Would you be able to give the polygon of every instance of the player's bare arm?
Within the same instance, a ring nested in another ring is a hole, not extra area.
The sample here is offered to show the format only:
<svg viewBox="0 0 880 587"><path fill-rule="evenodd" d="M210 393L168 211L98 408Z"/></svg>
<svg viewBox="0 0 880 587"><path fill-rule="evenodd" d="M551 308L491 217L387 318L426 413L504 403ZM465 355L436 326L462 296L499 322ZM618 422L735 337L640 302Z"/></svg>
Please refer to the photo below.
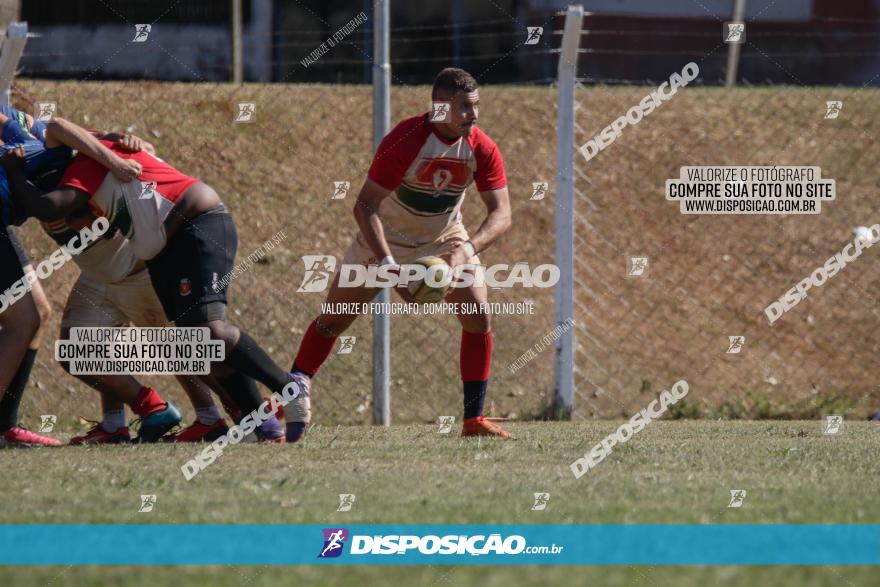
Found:
<svg viewBox="0 0 880 587"><path fill-rule="evenodd" d="M355 218L362 233L370 248L376 256L376 258L386 262L393 258L391 251L384 234L384 229L378 210L382 200L390 196L391 191L384 188L368 178L365 182L358 197L354 211ZM413 296L404 288L396 288L397 293L407 302L415 302Z"/></svg>
<svg viewBox="0 0 880 587"><path fill-rule="evenodd" d="M485 191L480 193L481 198L487 210L487 215L483 222L470 240L478 253L488 248L511 227L511 212L508 189L506 187L501 189Z"/></svg>
<svg viewBox="0 0 880 587"><path fill-rule="evenodd" d="M97 138L117 143L128 152L134 152L145 151L151 154L155 155L156 151L154 146L144 139L132 134L125 134L112 132L95 135Z"/></svg>
<svg viewBox="0 0 880 587"><path fill-rule="evenodd" d="M123 159L114 153L104 145L91 133L79 126L65 119L55 117L48 123L46 131L46 146L51 148L63 145L74 149L105 167L120 181L127 182L135 179L143 171L140 163L131 159Z"/></svg>
<svg viewBox="0 0 880 587"><path fill-rule="evenodd" d="M471 252L464 242L458 241L452 242L450 252L440 256L452 267L462 264L467 263L470 257L487 249L511 227L511 213L508 190L506 187L496 190L491 190L480 192L481 197L487 210L487 215L475 234L471 237L469 242L473 248Z"/></svg>
<svg viewBox="0 0 880 587"><path fill-rule="evenodd" d="M390 248L385 238L382 222L378 212L381 201L390 196L391 191L384 188L368 178L365 182L358 196L353 213L358 225L367 243L378 259L385 259L391 256Z"/></svg>
<svg viewBox="0 0 880 587"><path fill-rule="evenodd" d="M24 168L24 151L20 148L8 150L0 159L0 163L6 172L11 194L16 204L28 213L40 220L50 222L60 220L86 205L90 197L88 193L80 190L68 188L55 190L45 194L27 180Z"/></svg>

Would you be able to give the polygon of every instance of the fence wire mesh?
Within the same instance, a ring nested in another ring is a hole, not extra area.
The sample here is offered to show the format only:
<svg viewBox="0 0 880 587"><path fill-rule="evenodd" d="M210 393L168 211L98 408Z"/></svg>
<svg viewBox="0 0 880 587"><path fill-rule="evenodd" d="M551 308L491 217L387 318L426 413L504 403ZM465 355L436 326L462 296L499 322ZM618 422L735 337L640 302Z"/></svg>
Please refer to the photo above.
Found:
<svg viewBox="0 0 880 587"><path fill-rule="evenodd" d="M588 162L577 154L576 229L576 414L580 417L629 417L678 379L685 378L693 391L675 413L682 416L771 417L803 418L845 412L862 417L880 403L880 393L873 372L878 345L876 293L880 272L874 250L868 249L772 324L763 310L853 241L853 227L876 224L877 151L875 145L877 111L875 90L819 87L723 88L686 88L633 127L627 127L614 143ZM692 216L679 213L679 202L665 201L665 180L678 178L681 166L819 166L823 177L836 180L837 200L824 203L819 215L776 215ZM577 93L578 144L582 144L654 89L650 87L581 87ZM643 275L631 277L633 258L648 258ZM826 118L828 100L844 103L838 118ZM731 337L743 337L740 348L731 348Z"/></svg>
<svg viewBox="0 0 880 587"><path fill-rule="evenodd" d="M155 143L158 154L186 173L202 179L217 190L237 224L239 240L237 261L249 267L230 284L230 315L233 322L249 332L283 368L290 365L307 326L319 312L326 293L298 293L305 274L302 255L333 255L340 261L357 230L351 209L372 157L370 88L362 86L255 86L139 84L115 82L79 83L24 80L20 82L34 102L57 102L57 114L94 129L131 130ZM544 88L503 90L486 88L485 127L503 147L514 198L515 229L482 257L488 263L552 263L552 200L529 201L532 181L553 179L554 127L542 126L535 143L517 138L518 129L504 123L507 111L537 118L551 110L555 92ZM460 328L453 315L392 317L392 414L394 423L436 421L439 415L461 415L461 387L458 364ZM498 316L494 324L496 340L495 369L488 408L497 415L538 413L550 396L551 350L541 370L532 365L514 374L505 368L552 326L552 290L492 290L489 300L511 302L534 299L534 316ZM370 423L372 356L371 317L363 316L345 333L357 338L351 353L339 354L339 343L316 380L314 407L317 423ZM54 309L31 382L46 392L29 393L24 401L29 422L40 414L96 416L98 394L66 374L53 360L53 346L67 295L79 272L72 263L53 275L45 288ZM426 109L428 87L394 89L392 119L398 120ZM47 257L54 245L35 222L28 222L18 231L31 258L38 261ZM477 194L471 192L464 209L465 224L474 231L485 213ZM255 122L244 124L233 122L238 102L255 103ZM172 378L144 378L184 404L185 400ZM249 263L247 258L279 232L286 237L260 260ZM333 199L336 181L351 183L345 199Z"/></svg>
<svg viewBox="0 0 880 587"><path fill-rule="evenodd" d="M694 84L677 94L588 163L576 152L576 377L575 418L629 416L678 378L687 378L694 392L676 413L685 416L807 416L850 408L864 414L880 400L871 372L880 341L876 334L878 268L871 249L771 326L762 310L844 246L855 225L873 225L877 184L876 89L813 87L812 72L842 71L866 86L872 84L877 21L823 19L770 48L761 40L778 29L754 30L743 52L744 78L786 84L728 89ZM342 256L357 229L350 210L371 159L371 90L365 85L222 84L228 63L190 59L197 45L132 44L129 31L119 44L85 56L58 55L45 36L28 42L19 83L33 102L56 102L58 115L100 130L129 130L151 141L174 166L213 185L233 214L239 233L238 263L282 230L286 239L231 283L232 321L250 332L281 366L289 366L307 326L320 309L323 294L297 292L304 275L303 254ZM576 141L580 146L654 89L645 80L662 80L692 59L700 64L707 84L721 80L726 47L721 41L721 14L696 28L661 30L633 19L587 17L579 69L584 85L577 90ZM508 235L481 256L484 263L553 263L556 90L552 85L484 85L480 126L497 142L505 159L515 222ZM554 73L561 20L551 13L503 13L465 26L400 27L391 33L401 46L430 40L437 47L429 59L393 51L392 123L428 109L429 87L408 84L419 69L458 65L469 69L479 81L550 82ZM686 165L816 165L837 182L837 198L815 216L684 216L663 197L664 182ZM433 422L441 415L460 415L461 397L458 364L460 327L452 316L392 317L392 422ZM494 316L495 358L487 412L498 416L539 417L552 400L553 347L541 342L554 328L552 289L490 290L490 302L533 302L534 314ZM326 21L318 17L314 29L271 34L271 80L286 82L331 78L358 81L370 69L372 49L367 29L350 34L337 52L305 68L300 60L354 13ZM322 424L369 423L371 411L371 328L364 316L346 334L357 338L352 353L334 353L315 382L315 419ZM63 372L52 359L52 345L76 270L72 265L55 274L46 287L53 309L23 413L32 423L41 414L96 416L97 394ZM103 67L115 59L138 61L147 52L173 59L181 83L100 81ZM46 258L53 246L32 221L19 231L33 260ZM485 210L472 188L463 208L466 227L474 232ZM633 256L648 257L647 275L627 278L627 262ZM170 377L146 379L183 404L183 397ZM543 25L547 32L537 45L524 45L526 25ZM858 43L834 46L833 28L847 27ZM254 122L233 122L241 103L255 105ZM844 102L839 118L826 120L826 100ZM345 199L332 199L336 182L351 182ZM729 336L744 336L742 351L728 354ZM534 183L549 182L546 198L532 199ZM485 47L489 36L506 47L496 54ZM841 55L849 55L858 67L841 68ZM669 47L669 37L687 40L692 45ZM660 55L648 39L668 44ZM521 361L531 348L536 357Z"/></svg>

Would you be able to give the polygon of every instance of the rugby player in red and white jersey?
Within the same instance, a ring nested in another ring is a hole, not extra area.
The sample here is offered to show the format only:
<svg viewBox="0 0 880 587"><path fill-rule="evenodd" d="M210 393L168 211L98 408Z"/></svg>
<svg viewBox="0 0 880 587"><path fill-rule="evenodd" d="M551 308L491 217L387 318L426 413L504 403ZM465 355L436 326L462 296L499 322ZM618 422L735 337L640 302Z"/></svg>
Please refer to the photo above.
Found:
<svg viewBox="0 0 880 587"><path fill-rule="evenodd" d="M166 324L162 308L152 288L144 263L127 250L127 241L119 234L94 242L73 258L81 270L81 275L72 289L62 318L61 336L66 339L71 327L123 326L132 323L138 326L162 326ZM142 167L137 162L120 158L96 140L92 133L64 119L56 118L48 122L36 120L25 112L4 104L0 109L1 142L35 141L42 145L42 151L28 143L28 176L42 189L53 188L74 156L73 148L103 164L121 180L126 181L136 178ZM123 375L77 376L101 393L103 417L87 434L71 439L71 444L101 444L130 441L123 404L117 397L135 398L144 388L134 377ZM176 441L211 440L227 430L212 399L208 385L214 388L227 404L225 385L255 385L254 380L199 378L181 375L177 377L198 414L194 424L170 438ZM15 379L0 402L0 441L16 444L28 443L57 444L56 440L43 437L15 426L25 378L33 361L39 339L38 334L33 339ZM63 220L55 223L43 223L44 230L59 244L67 244L76 234L75 228ZM118 143L131 152L153 146L133 136L112 133L98 136ZM30 292L39 311L41 325L45 325L49 306L39 282L35 281ZM90 226L95 218L90 215L81 224ZM14 242L14 235L9 231L8 235ZM150 414L140 413L142 419Z"/></svg>
<svg viewBox="0 0 880 587"><path fill-rule="evenodd" d="M131 252L128 241L118 232L111 237L97 241L73 258L82 272L69 293L62 317L60 339L69 340L70 329L76 327L121 327L131 325L139 327L165 327L167 323L163 308L153 289L145 263ZM196 413L196 420L181 432L164 438L178 442L211 441L226 433L228 428L211 396L209 385L224 399L225 404L233 403L226 392L230 386L239 387L256 385L251 379L242 377L235 372L229 372L216 378L177 376L178 381L186 393ZM131 441L124 410L125 403L116 398L136 398L146 387L130 375L109 374L100 376L76 375L80 380L101 393L103 417L86 434L72 438L70 444L108 444ZM67 243L78 228L91 225L96 217L85 208L82 213L57 222L42 224L43 229L59 244ZM123 135L116 140L129 151L145 150L154 154L153 145L132 135ZM65 369L69 371L69 362L60 362Z"/></svg>
<svg viewBox="0 0 880 587"><path fill-rule="evenodd" d="M167 163L145 151L128 152L114 143L100 141L119 157L136 161L142 169L135 181L122 183L93 160L79 156L70 165L59 183L59 188L44 194L27 182L22 172L23 152L15 150L6 153L0 161L7 172L11 190L17 204L42 221L53 222L81 213L85 205L96 215L105 216L113 229L126 238L132 252L146 263L152 285L168 319L180 327L208 327L212 339L224 341L226 351L225 366L264 384L274 393L280 393L291 381L290 375L276 365L248 334L229 323L226 310L228 280L222 279L233 267L237 245L237 235L233 221L214 190L199 180L185 175ZM149 388L134 400L136 407L152 411L142 422L139 438L150 441L161 436L180 421L180 413ZM236 389L233 399L244 416L256 411L263 401L255 386L248 389ZM257 430L262 439L283 442L286 435L273 417ZM156 406L165 408L152 413Z"/></svg>
<svg viewBox="0 0 880 587"><path fill-rule="evenodd" d="M111 238L97 240L73 258L82 272L70 293L61 322L61 338L67 339L70 327L118 327L132 323L138 326L162 326L166 324L161 306L152 289L144 263L127 250L127 241L119 234ZM46 183L54 186L66 166L75 157L71 147L75 146L95 160L102 161L123 180L134 179L142 168L136 162L119 158L91 137L89 132L66 120L57 118L47 123L6 105L0 107L0 122L4 142L29 137L41 142L45 151L31 150L30 177L43 188ZM132 377L124 375L76 376L101 393L103 417L87 434L71 439L71 444L97 444L127 442L130 438L125 418L124 404L118 397L135 398L145 387ZM173 438L179 441L209 440L226 432L226 427L212 399L208 386L194 377L179 376L179 380L196 410L197 421ZM65 245L77 234L75 228L63 220L55 223L43 223L43 229L59 244ZM10 418L7 411L17 414L17 404L10 410L5 409L8 402L21 402L21 392L16 385L10 385L10 390L0 402L0 433L7 427L5 423ZM130 151L153 148L149 143L131 135L102 135L107 139L118 143ZM49 305L37 280L31 290L38 308ZM38 338L34 338L25 360L32 364ZM83 225L92 225L93 217L83 219ZM61 362L66 370L68 362ZM20 436L33 433L23 431ZM44 325L47 318L41 316ZM142 418L150 414L140 413Z"/></svg>
<svg viewBox="0 0 880 587"><path fill-rule="evenodd" d="M63 313L59 338L67 341L70 337L70 329L78 327L164 327L168 325L163 308L153 289L145 263L129 250L128 241L118 233L109 238L100 240L74 257L81 273L69 294ZM165 436L164 440L179 442L212 441L229 431L210 393L212 387L221 397L225 406L234 405L226 390L232 387L254 386L254 381L232 371L215 377L176 376L196 412L196 420L185 429L173 435ZM117 398L128 398L130 403L143 393L149 394L149 389L131 375L107 374L101 376L75 375L78 379L101 393L103 416L86 434L72 438L70 444L76 445L121 443L131 440L125 417L125 403ZM78 228L91 225L96 217L85 209L80 217L72 215L65 220L54 223L43 223L43 229L58 243L67 243ZM61 361L62 368L69 371L69 362ZM140 413L141 419L149 415Z"/></svg>
<svg viewBox="0 0 880 587"><path fill-rule="evenodd" d="M507 183L502 157L495 143L478 128L479 94L475 79L462 69L448 68L437 74L432 91L432 101L452 104L446 122L431 123L427 113L403 120L382 140L353 210L360 231L344 256L343 264L380 265L406 264L424 256L440 256L452 267L464 264L479 264L478 253L486 249L509 229L511 218ZM491 317L483 304L476 313L461 313L457 316L461 325L460 370L464 394L464 412L463 435L509 437L508 433L482 415L490 371L492 354ZM345 303L364 303L373 299L379 290L362 287L340 287L337 273L327 297L326 309L309 327L302 341L292 369L294 379L306 387L330 353L336 339L357 318L357 314L331 313ZM475 184L488 213L471 238L463 225L460 211L466 187ZM484 284L452 289L446 300L452 303L482 304L487 301L487 289ZM302 435L301 424L288 420L288 440ZM410 299L406 292L398 292L406 299Z"/></svg>
<svg viewBox="0 0 880 587"><path fill-rule="evenodd" d="M18 411L36 356L41 336L52 310L38 280L33 282L18 302L0 310L0 364L0 446L59 445L59 440L32 432L18 425ZM51 132L45 122L39 122L40 139L28 133L36 127L33 118L6 105L0 105L0 145L34 143L28 149L31 171L41 172L43 163L50 164L64 158L64 146L78 149L107 165L110 170L124 180L135 178L140 167L134 162L117 158L82 129L62 119L53 122ZM11 202L0 202L0 216L4 217L0 237L0 293L34 271L27 257L7 223L19 224L24 220L12 212ZM67 149L67 160L72 156ZM6 184L5 175L1 181Z"/></svg>

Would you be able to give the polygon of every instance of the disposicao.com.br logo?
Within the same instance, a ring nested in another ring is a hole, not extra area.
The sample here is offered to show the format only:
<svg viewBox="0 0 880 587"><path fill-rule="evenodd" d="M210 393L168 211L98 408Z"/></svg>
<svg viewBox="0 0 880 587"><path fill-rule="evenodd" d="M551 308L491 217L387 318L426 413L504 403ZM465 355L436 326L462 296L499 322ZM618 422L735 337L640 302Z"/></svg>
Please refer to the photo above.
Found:
<svg viewBox="0 0 880 587"><path fill-rule="evenodd" d="M323 546L317 558L337 558L343 553L346 542L350 542L348 553L353 556L360 555L461 555L479 556L488 555L553 554L560 554L565 546L553 544L549 545L528 545L524 536L516 534L504 536L498 533L469 535L456 534L442 535L431 534L421 535L414 534L364 535L356 534L350 535L346 528L324 528L323 533Z"/></svg>

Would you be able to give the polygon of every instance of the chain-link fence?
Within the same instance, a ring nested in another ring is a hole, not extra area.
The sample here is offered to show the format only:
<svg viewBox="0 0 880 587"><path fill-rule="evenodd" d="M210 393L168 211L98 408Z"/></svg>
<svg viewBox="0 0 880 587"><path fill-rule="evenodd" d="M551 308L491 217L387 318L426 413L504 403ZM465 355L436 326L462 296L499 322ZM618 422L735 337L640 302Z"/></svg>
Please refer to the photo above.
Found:
<svg viewBox="0 0 880 587"><path fill-rule="evenodd" d="M301 256L315 254L341 257L357 230L352 212L353 202L371 160L371 93L368 87L270 86L178 85L107 82L91 83L24 81L27 92L37 101L57 102L57 114L93 128L132 131L155 143L159 155L178 168L213 185L232 213L239 231L239 264L282 230L285 239L230 283L231 320L250 332L282 367L290 366L306 328L319 311L325 293L297 293L305 272ZM529 202L531 182L552 177L553 127L543 127L534 142L516 139L517 129L504 124L506 113L517 110L533 117L552 109L553 92L545 89L484 90L486 128L504 148L514 201L515 226L509 235L484 255L484 262L552 262L552 200ZM441 414L457 415L462 410L457 351L460 329L452 315L392 318L392 413L394 422L433 421ZM541 376L533 366L506 377L506 369L552 322L552 290L499 290L491 292L492 301L535 300L535 316L501 316L496 321L496 364L491 396L496 413L537 413L547 397L551 369L549 353ZM371 411L371 329L369 317L363 317L345 334L357 337L352 352L338 355L339 345L315 382L315 419L327 423L369 423ZM95 415L97 394L64 373L51 358L65 299L79 272L70 263L44 284L55 310L31 382L44 390L27 394L27 418L48 413ZM400 88L393 92L393 121L424 110L429 88ZM55 246L32 220L19 231L32 260L44 259ZM466 225L474 231L485 211L473 191L465 208ZM256 104L253 123L233 123L239 101ZM178 399L175 383L169 378L149 380ZM333 199L336 182L351 182L345 199ZM545 164L539 171L530 159L537 154Z"/></svg>
<svg viewBox="0 0 880 587"><path fill-rule="evenodd" d="M679 92L588 163L576 154L576 417L617 417L633 413L680 377L690 381L692 393L678 410L681 415L794 416L854 407L861 415L880 400L869 371L878 348L873 300L879 278L871 249L770 326L762 310L844 246L853 226L874 224L872 196L878 185L874 141L877 108L874 89L772 87L690 87ZM239 227L239 263L282 230L286 238L231 283L231 319L254 336L280 365L289 367L307 326L320 309L324 293L298 293L304 274L303 255L333 255L339 260L357 230L351 208L371 160L371 90L367 85L234 85L206 83L200 69L189 67L193 83L98 82L99 71L66 81L19 80L34 101L57 103L57 114L91 128L133 131L154 143L160 155L187 174L199 177L217 189ZM497 142L506 162L514 221L511 230L481 257L485 264L527 262L531 267L554 261L555 87L486 85L481 90L480 126ZM815 216L683 216L664 196L664 183L686 165L775 165L820 165L824 177L836 179L838 197ZM552 399L553 347L541 342L554 328L553 289L491 289L490 302L532 302L533 313L494 316L495 356L487 413L539 418ZM441 415L460 415L459 325L453 316L392 317L392 422L433 422ZM356 337L351 353L334 352L314 384L315 420L324 424L370 423L372 358L370 318L364 316L345 334ZM98 395L63 372L51 358L65 299L78 273L71 263L44 284L55 311L43 341L23 414L32 423L42 414L96 416ZM577 144L584 143L654 89L657 85L584 86L578 90ZM393 75L392 123L428 109L430 87L409 86ZM33 220L19 231L33 260L45 259L54 246ZM525 29L508 56L543 63L551 49L544 43L524 46ZM486 213L473 188L463 206L465 225L473 233ZM492 62L450 61L484 81ZM647 272L641 277L626 277L631 257L648 257ZM149 378L150 382L184 404L172 378ZM718 37L704 52L713 60L723 55L719 22ZM826 119L826 100L844 102L838 118ZM253 121L236 123L242 104L253 104ZM369 65L369 41L359 38L359 60ZM740 353L728 353L731 335L745 337ZM534 198L534 183L550 183L546 198ZM552 18L547 14L528 22L543 23L551 40ZM345 197L334 199L338 182L350 182ZM608 80L631 80L622 65L618 75L602 74ZM684 58L664 75L670 74L697 56ZM319 59L308 68L336 67Z"/></svg>
<svg viewBox="0 0 880 587"><path fill-rule="evenodd" d="M764 310L854 240L853 228L877 223L876 89L804 86L783 56L766 54L759 37L745 49L753 59L762 55L789 76L788 87L691 87L681 90L638 123L625 128L615 141L592 159L576 155L576 312L577 324L575 413L580 417L628 417L681 377L691 384L690 396L674 409L678 416L814 418L826 414L844 414L861 417L880 406L880 391L873 376L874 358L880 344L877 334L877 287L880 276L875 249L867 249L772 324ZM683 215L678 203L664 199L666 180L676 179L684 166L819 166L822 177L836 180L836 200L824 203L818 215ZM581 87L577 93L578 145L582 145L657 88L655 87ZM836 56L811 55L815 68L825 68ZM707 48L704 58L716 58L715 49ZM667 74L680 73L686 59ZM702 68L705 61L695 54L692 60ZM803 53L788 56L800 64ZM804 52L812 40L801 38ZM859 82L869 86L871 75Z"/></svg>

